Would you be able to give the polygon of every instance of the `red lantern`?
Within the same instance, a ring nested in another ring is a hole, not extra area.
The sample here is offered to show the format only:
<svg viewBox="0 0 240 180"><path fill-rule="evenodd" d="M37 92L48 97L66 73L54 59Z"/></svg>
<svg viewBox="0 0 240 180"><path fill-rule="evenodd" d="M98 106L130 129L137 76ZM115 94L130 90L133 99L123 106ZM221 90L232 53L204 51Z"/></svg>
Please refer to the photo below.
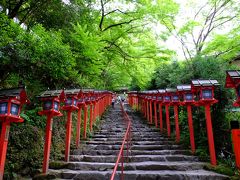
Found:
<svg viewBox="0 0 240 180"><path fill-rule="evenodd" d="M77 96L79 92L79 89L71 89L69 90L64 90L64 91L66 95L65 103L62 109L67 111L67 115L66 132L65 149L65 161L68 162L69 160L70 148L71 138L72 120L72 112L76 110L78 110L78 108L77 104L78 98Z"/></svg>
<svg viewBox="0 0 240 180"><path fill-rule="evenodd" d="M43 110L39 112L39 115L46 115L47 117L46 131L45 138L44 152L43 169L43 173L46 173L48 170L49 161L51 144L52 130L52 118L55 116L62 116L62 113L58 110L60 110L60 102L64 102L65 98L65 95L63 90L54 90L50 91L46 91L42 93L38 97L42 102L42 106Z"/></svg>
<svg viewBox="0 0 240 180"><path fill-rule="evenodd" d="M234 88L237 96L237 100L234 102L233 106L239 107L240 105L240 71L238 70L230 70L226 71L226 82L225 87L228 88ZM232 121L231 124L231 128L233 147L234 152L235 156L236 167L239 169L240 169L240 133L239 122L237 121Z"/></svg>
<svg viewBox="0 0 240 180"><path fill-rule="evenodd" d="M192 116L192 110L191 106L195 104L194 97L194 93L192 92L191 85L178 85L177 87L177 91L183 98L183 102L181 104L186 106L187 108L188 116L188 120L189 132L190 138L191 150L194 155L195 151L195 147L194 132Z"/></svg>
<svg viewBox="0 0 240 180"><path fill-rule="evenodd" d="M0 148L0 179L3 179L5 161L6 157L7 147L9 134L10 128L10 123L15 122L19 122L17 123L23 122L23 120L20 116L20 114L23 104L28 103L29 103L26 93L24 88L17 88L13 89L8 89L0 90L0 117L1 127Z"/></svg>
<svg viewBox="0 0 240 180"><path fill-rule="evenodd" d="M164 89L158 89L160 90L156 90L158 91L157 96L157 101L159 105L159 119L160 123L159 121L160 131L163 132L163 125L162 114L162 110L163 96L165 94L166 90Z"/></svg>
<svg viewBox="0 0 240 180"><path fill-rule="evenodd" d="M215 148L213 135L212 128L211 115L211 111L210 106L213 104L218 102L219 101L214 98L214 90L215 86L218 86L219 84L217 80L192 80L191 87L192 87L192 91L199 95L199 100L197 104L195 105L205 106L206 125L207 129L208 139L209 149L211 161L212 166L217 164L216 159Z"/></svg>

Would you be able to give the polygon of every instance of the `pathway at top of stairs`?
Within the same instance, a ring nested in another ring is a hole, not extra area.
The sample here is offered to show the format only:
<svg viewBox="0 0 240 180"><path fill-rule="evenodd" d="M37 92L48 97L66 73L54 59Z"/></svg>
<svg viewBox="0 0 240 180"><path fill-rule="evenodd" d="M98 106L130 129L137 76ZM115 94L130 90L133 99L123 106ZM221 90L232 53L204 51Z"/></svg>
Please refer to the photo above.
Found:
<svg viewBox="0 0 240 180"><path fill-rule="evenodd" d="M230 179L227 176L204 170L203 167L205 163L199 161L197 157L192 155L189 150L184 149L179 145L175 144L174 140L166 137L160 134L159 130L147 124L145 120L144 120L135 113L131 112L131 111L126 104L125 107L132 121L132 142L130 152L129 163L124 163L124 179L127 180L181 180L185 179L214 180ZM126 128L125 122L119 105L115 105L115 108L111 108L102 121L100 130L93 135L90 139L81 143L81 147L71 151L70 162L66 163L64 169L50 169L49 172L48 179L65 179L88 180L109 180L117 158ZM116 180L120 179L121 172L119 168L115 177Z"/></svg>

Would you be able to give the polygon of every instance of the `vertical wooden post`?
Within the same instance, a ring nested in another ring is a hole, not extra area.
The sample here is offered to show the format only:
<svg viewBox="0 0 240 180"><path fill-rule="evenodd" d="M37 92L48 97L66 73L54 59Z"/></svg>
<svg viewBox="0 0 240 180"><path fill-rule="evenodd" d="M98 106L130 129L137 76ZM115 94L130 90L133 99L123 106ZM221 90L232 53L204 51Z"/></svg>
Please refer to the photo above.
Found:
<svg viewBox="0 0 240 180"><path fill-rule="evenodd" d="M44 152L43 167L42 171L44 172L42 173L47 173L49 165L50 150L51 146L52 130L52 117L50 113L48 116L47 114L47 119L45 139Z"/></svg>
<svg viewBox="0 0 240 180"><path fill-rule="evenodd" d="M150 117L149 116L150 121L150 125L151 124L153 123L152 114L152 101L150 99L149 103L150 109L150 113L149 111Z"/></svg>
<svg viewBox="0 0 240 180"><path fill-rule="evenodd" d="M195 152L195 144L194 135L194 131L192 117L192 112L191 105L187 105L188 118L188 122L190 137L191 150L194 155Z"/></svg>
<svg viewBox="0 0 240 180"><path fill-rule="evenodd" d="M65 161L67 162L69 161L70 147L71 141L71 137L72 121L72 111L67 111L67 119L66 130L66 134L65 149Z"/></svg>
<svg viewBox="0 0 240 180"><path fill-rule="evenodd" d="M154 102L154 115L155 127L157 128L158 127L157 118L157 104L155 100Z"/></svg>
<svg viewBox="0 0 240 180"><path fill-rule="evenodd" d="M87 124L88 110L88 106L86 105L84 105L84 129L83 138L86 139L87 137Z"/></svg>
<svg viewBox="0 0 240 180"><path fill-rule="evenodd" d="M171 131L170 124L169 109L169 105L165 105L166 115L166 122L168 137L172 136L171 135Z"/></svg>
<svg viewBox="0 0 240 180"><path fill-rule="evenodd" d="M7 148L8 141L10 128L10 122L3 121L2 124L1 132L0 143L0 180L4 179L3 178L4 172L4 167L6 158Z"/></svg>
<svg viewBox="0 0 240 180"><path fill-rule="evenodd" d="M163 104L159 103L159 121L160 127L160 131L163 132L163 124L162 111L162 105Z"/></svg>
<svg viewBox="0 0 240 180"><path fill-rule="evenodd" d="M76 141L76 148L80 147L79 146L79 144L81 133L81 124L82 116L81 118L82 114L82 107L79 107L78 112L77 126Z"/></svg>
<svg viewBox="0 0 240 180"><path fill-rule="evenodd" d="M90 131L92 131L93 121L93 105L91 103L89 107L90 107Z"/></svg>
<svg viewBox="0 0 240 180"><path fill-rule="evenodd" d="M215 166L217 165L215 150L215 148L213 134L212 128L211 115L210 105L208 103L206 106L205 104L205 108L206 124L207 130L208 140L209 150L210 154L211 164Z"/></svg>
<svg viewBox="0 0 240 180"><path fill-rule="evenodd" d="M179 144L180 138L180 134L179 125L178 110L178 106L176 105L174 105L174 110L175 124L176 139L177 144L178 142Z"/></svg>

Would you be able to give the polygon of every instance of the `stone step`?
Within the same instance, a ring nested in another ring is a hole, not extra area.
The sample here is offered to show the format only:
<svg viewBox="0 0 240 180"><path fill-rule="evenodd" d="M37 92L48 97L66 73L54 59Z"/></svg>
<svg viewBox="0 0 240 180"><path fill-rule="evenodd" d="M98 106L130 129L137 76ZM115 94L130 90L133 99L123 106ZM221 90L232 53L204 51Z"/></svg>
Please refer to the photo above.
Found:
<svg viewBox="0 0 240 180"><path fill-rule="evenodd" d="M165 141L169 140L170 141L174 141L174 139L170 139L162 137L142 137L142 138L135 136L137 137L132 137L131 140L134 141ZM123 136L121 137L94 137L90 138L91 140L98 141L121 141L123 140Z"/></svg>
<svg viewBox="0 0 240 180"><path fill-rule="evenodd" d="M175 142L174 141L170 141L164 140L166 141L160 140L162 141L131 141L131 144L136 145L165 145L163 144L168 145L175 144ZM98 141L90 140L92 141L87 141L80 143L84 145L92 144L95 145L93 144L101 145L99 144L111 145L115 144L116 145L121 145L122 143L122 141Z"/></svg>
<svg viewBox="0 0 240 180"><path fill-rule="evenodd" d="M172 154L177 155L175 154L191 155L191 152L188 150L167 150L163 149L165 150L151 150L153 151L145 150L132 150L130 151L131 155L168 155ZM118 155L119 151L120 150L72 150L71 154L74 155Z"/></svg>
<svg viewBox="0 0 240 180"><path fill-rule="evenodd" d="M222 175L212 172L204 170L199 170L177 171L166 170L160 171L144 171L139 170L135 171L124 171L124 180L155 180L159 179L164 180L181 180L185 179L194 180L229 180L230 178L226 176ZM50 174L52 174L57 178L71 179L84 180L109 180L112 174L112 171L77 171L64 169L62 170L50 170ZM120 180L121 178L121 172L117 171L115 176L115 180Z"/></svg>
<svg viewBox="0 0 240 180"><path fill-rule="evenodd" d="M151 151L154 150L175 149L179 149L182 147L179 145L167 145L163 144L165 145L135 145L129 146L130 150L147 150ZM115 145L110 145L102 144L98 145L94 144L87 144L84 146L81 147L85 149L83 150L120 150L121 146L122 145L113 144ZM126 147L123 149L126 149L127 145L127 142L124 147Z"/></svg>
<svg viewBox="0 0 240 180"><path fill-rule="evenodd" d="M196 170L203 169L204 164L206 163L198 162L180 161L176 162L172 162L168 161L169 162L159 161L145 161L143 162L133 162L125 163L124 166L124 170L172 170L182 171L191 170ZM104 171L111 170L114 168L115 162L114 163L92 162L68 162L66 168L72 170L93 170Z"/></svg>
<svg viewBox="0 0 240 180"><path fill-rule="evenodd" d="M198 161L198 159L196 156L182 155L138 155L134 156L129 156L128 159L129 162L133 162L150 161ZM71 155L70 157L70 161L74 161L91 162L116 162L117 156L110 155L106 156L102 156L96 155L97 156L85 155Z"/></svg>

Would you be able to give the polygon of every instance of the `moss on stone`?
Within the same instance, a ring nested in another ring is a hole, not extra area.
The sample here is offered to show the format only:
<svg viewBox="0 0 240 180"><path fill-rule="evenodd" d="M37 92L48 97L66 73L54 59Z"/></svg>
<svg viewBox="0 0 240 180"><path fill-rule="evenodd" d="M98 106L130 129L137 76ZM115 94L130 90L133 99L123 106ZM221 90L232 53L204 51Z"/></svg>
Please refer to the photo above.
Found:
<svg viewBox="0 0 240 180"><path fill-rule="evenodd" d="M222 164L220 164L217 166L213 166L210 164L208 164L204 166L204 169L209 170L222 174L229 176L234 176L234 174L235 174L233 169L232 168Z"/></svg>
<svg viewBox="0 0 240 180"><path fill-rule="evenodd" d="M49 163L49 168L54 169L62 169L67 168L68 164L68 163L60 161L54 161Z"/></svg>

